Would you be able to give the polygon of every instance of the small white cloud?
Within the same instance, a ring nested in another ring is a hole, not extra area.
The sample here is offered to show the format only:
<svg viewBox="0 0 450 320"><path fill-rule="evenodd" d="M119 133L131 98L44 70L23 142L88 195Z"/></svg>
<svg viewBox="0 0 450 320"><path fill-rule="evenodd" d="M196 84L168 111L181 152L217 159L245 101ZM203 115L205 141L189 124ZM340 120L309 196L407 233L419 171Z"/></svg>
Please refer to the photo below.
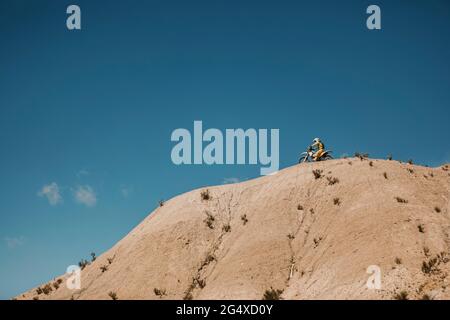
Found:
<svg viewBox="0 0 450 320"><path fill-rule="evenodd" d="M6 237L5 240L6 244L9 249L14 249L19 246L22 246L25 242L25 237L21 236L19 237Z"/></svg>
<svg viewBox="0 0 450 320"><path fill-rule="evenodd" d="M92 207L96 205L97 201L96 195L92 187L88 185L84 185L86 186L78 186L74 194L76 202L83 204L89 207Z"/></svg>
<svg viewBox="0 0 450 320"><path fill-rule="evenodd" d="M82 169L77 172L77 177L80 178L80 177L89 175L89 171L86 170L86 169Z"/></svg>
<svg viewBox="0 0 450 320"><path fill-rule="evenodd" d="M131 194L133 191L133 187L122 186L120 190L121 195L125 198L128 198Z"/></svg>
<svg viewBox="0 0 450 320"><path fill-rule="evenodd" d="M240 182L240 179L235 177L230 177L232 178L224 178L223 181L224 184L232 184Z"/></svg>
<svg viewBox="0 0 450 320"><path fill-rule="evenodd" d="M48 185L44 185L40 191L39 190L38 195L41 197L46 197L48 200L50 205L54 206L58 204L63 202L63 200L58 186L57 183L53 182L52 183Z"/></svg>

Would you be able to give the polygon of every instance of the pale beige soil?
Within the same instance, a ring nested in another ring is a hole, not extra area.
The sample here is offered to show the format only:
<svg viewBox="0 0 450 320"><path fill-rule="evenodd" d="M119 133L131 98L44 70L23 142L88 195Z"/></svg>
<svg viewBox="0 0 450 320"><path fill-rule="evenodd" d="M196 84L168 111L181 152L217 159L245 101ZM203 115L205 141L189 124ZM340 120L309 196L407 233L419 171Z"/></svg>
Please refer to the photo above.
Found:
<svg viewBox="0 0 450 320"><path fill-rule="evenodd" d="M410 299L421 299L425 294L434 299L450 299L450 204L450 167L430 168L391 161L351 158L323 162L302 164L287 168L274 175L240 183L207 188L211 196L210 200L202 200L201 194L206 188L195 190L173 198L157 209L125 237L82 271L82 290L68 290L64 282L48 294L37 294L35 288L16 298L20 299L110 299L108 292L115 292L119 299L181 299L190 295L193 299L261 299L266 291L271 288L283 290L282 299L393 299L396 294L405 291ZM381 290L368 289L366 283L370 275L366 271L370 265L380 266L381 274ZM422 271L422 264L438 256L429 273ZM207 211L215 218L210 229L206 223ZM316 169L323 170L323 177L316 180L312 172ZM330 186L326 177L337 177L340 181ZM154 294L155 288L166 292L162 298ZM406 199L407 203L399 203L395 197ZM106 265L109 269L103 273L99 267ZM334 198L339 198L340 204L334 204ZM223 229L225 225L231 226L228 232ZM244 225L243 214L249 220ZM107 258L114 259L110 265Z"/></svg>

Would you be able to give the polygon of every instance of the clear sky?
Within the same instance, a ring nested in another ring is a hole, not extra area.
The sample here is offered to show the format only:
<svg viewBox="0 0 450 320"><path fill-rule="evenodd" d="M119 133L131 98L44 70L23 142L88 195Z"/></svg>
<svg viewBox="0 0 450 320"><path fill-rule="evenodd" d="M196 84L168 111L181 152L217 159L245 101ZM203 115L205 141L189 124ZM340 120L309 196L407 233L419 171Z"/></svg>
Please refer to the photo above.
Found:
<svg viewBox="0 0 450 320"><path fill-rule="evenodd" d="M171 162L171 132L178 127L192 130L193 120L202 120L205 128L280 128L280 167L294 165L299 155L317 135L338 156L358 151L369 153L371 157L384 158L391 152L395 158L435 166L450 161L449 134L450 74L450 3L446 1L318 1L181 0L177 1L45 1L2 0L0 6L0 297L6 299L65 272L67 266L89 256L92 251L99 254L112 246L154 209L158 201L202 186L252 178L259 175L260 165L176 166ZM68 31L66 27L66 9L69 4L79 4L82 12L82 31ZM366 7L371 4L380 5L382 14L382 30L370 31L366 28Z"/></svg>

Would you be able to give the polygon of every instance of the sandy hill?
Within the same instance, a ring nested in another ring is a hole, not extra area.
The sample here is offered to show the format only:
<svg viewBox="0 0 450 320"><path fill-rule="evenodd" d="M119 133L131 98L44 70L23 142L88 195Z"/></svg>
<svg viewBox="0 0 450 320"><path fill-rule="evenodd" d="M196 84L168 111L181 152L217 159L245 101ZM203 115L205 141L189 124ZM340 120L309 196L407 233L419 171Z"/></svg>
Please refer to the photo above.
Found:
<svg viewBox="0 0 450 320"><path fill-rule="evenodd" d="M450 172L448 164L435 169L392 161L349 158L316 163L306 163L287 168L274 175L239 183L195 190L173 198L159 207L125 237L82 271L82 289L71 291L64 286L65 275L50 281L45 294L35 288L17 298L30 299L111 299L109 293L113 292L120 299L262 299L267 290L281 293L281 299L391 299L402 296L411 299L450 299L450 210L449 200ZM370 276L367 272L368 267L376 265L381 272L381 289L369 289L366 284ZM54 284L59 278L61 283L56 290Z"/></svg>

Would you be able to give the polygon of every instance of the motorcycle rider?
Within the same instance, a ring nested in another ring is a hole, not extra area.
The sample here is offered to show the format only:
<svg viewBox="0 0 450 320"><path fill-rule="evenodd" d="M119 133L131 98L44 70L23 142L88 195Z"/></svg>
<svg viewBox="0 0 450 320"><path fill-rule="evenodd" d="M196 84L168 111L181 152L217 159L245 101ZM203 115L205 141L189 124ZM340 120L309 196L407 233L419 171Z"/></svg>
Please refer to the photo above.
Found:
<svg viewBox="0 0 450 320"><path fill-rule="evenodd" d="M313 158L315 162L316 161L323 155L325 147L320 138L316 138L313 140L313 144L309 147L312 148L314 151L315 149L315 153L313 154Z"/></svg>

